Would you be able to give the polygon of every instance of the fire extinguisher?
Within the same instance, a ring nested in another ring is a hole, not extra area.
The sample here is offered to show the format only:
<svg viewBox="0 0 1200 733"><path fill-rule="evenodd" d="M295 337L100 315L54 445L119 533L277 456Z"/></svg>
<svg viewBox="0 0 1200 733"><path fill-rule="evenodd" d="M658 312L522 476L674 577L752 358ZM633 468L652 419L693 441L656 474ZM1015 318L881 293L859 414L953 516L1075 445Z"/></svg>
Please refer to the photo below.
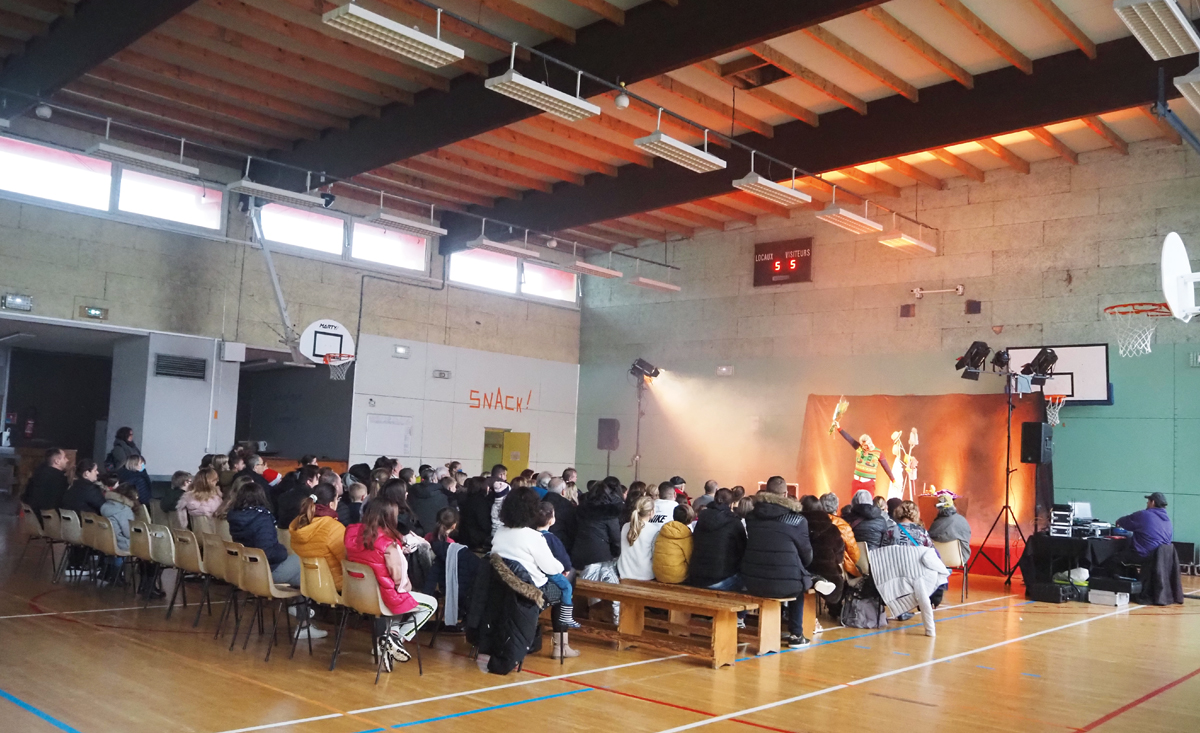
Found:
<svg viewBox="0 0 1200 733"><path fill-rule="evenodd" d="M36 414L36 409L31 407L27 414L23 430L24 439L32 439L35 430Z"/></svg>

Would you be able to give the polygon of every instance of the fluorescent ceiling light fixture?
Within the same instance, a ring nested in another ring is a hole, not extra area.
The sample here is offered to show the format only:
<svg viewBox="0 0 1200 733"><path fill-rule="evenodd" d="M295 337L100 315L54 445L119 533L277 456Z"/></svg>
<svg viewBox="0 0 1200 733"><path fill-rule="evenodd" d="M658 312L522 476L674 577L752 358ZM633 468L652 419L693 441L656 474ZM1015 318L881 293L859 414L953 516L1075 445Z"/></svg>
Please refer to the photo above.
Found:
<svg viewBox="0 0 1200 733"><path fill-rule="evenodd" d="M244 179L230 184L226 189L232 194L244 194L264 199L278 203L308 208L308 207L325 208L324 201L321 197L282 189L257 183Z"/></svg>
<svg viewBox="0 0 1200 733"><path fill-rule="evenodd" d="M540 254L534 251L517 246L498 242L488 239L483 235L466 243L467 248L487 251L522 258L527 258L540 259Z"/></svg>
<svg viewBox="0 0 1200 733"><path fill-rule="evenodd" d="M829 206L816 214L816 218L856 234L864 234L883 231L883 225L865 216L857 214L841 207L836 204L836 185L833 190L833 197ZM864 204L864 213L866 213L866 204Z"/></svg>
<svg viewBox="0 0 1200 733"><path fill-rule="evenodd" d="M732 185L736 188L782 206L791 207L811 202L811 196L792 187L785 186L763 177L754 171L742 178L734 181Z"/></svg>
<svg viewBox="0 0 1200 733"><path fill-rule="evenodd" d="M1200 52L1200 39L1193 25L1174 0L1114 0L1113 9L1155 61Z"/></svg>
<svg viewBox="0 0 1200 733"><path fill-rule="evenodd" d="M448 234L446 229L435 226L431 223L425 223L385 213L381 211L366 217L365 221L380 227L428 238L436 235L440 236Z"/></svg>
<svg viewBox="0 0 1200 733"><path fill-rule="evenodd" d="M896 229L883 234L878 238L880 243L906 253L914 255L929 255L936 254L936 247L916 237L911 236Z"/></svg>
<svg viewBox="0 0 1200 733"><path fill-rule="evenodd" d="M579 274L590 275L606 279L623 278L623 273L619 271L607 268L580 260L576 260L572 265L560 265L561 269Z"/></svg>
<svg viewBox="0 0 1200 733"><path fill-rule="evenodd" d="M644 288L654 290L665 292L677 292L681 291L681 287L677 285L640 276L638 276L628 281L633 285Z"/></svg>
<svg viewBox="0 0 1200 733"><path fill-rule="evenodd" d="M464 50L440 40L440 23L442 10L437 8L437 36L431 36L350 2L322 15L322 22L330 26L402 56L435 68L440 68L464 59Z"/></svg>
<svg viewBox="0 0 1200 733"><path fill-rule="evenodd" d="M1200 66L1188 74L1174 79L1174 84L1191 105L1198 111L1200 111Z"/></svg>
<svg viewBox="0 0 1200 733"><path fill-rule="evenodd" d="M635 145L657 157L662 158L698 173L710 172L726 168L726 161L662 133L660 129L650 135L634 140ZM707 129L705 133L707 143Z"/></svg>
<svg viewBox="0 0 1200 733"><path fill-rule="evenodd" d="M578 92L582 71L577 78L577 95L573 96L531 79L511 68L503 75L485 80L485 87L492 90L560 117L572 122L580 121L601 114L600 107L579 97Z"/></svg>
<svg viewBox="0 0 1200 733"><path fill-rule="evenodd" d="M130 167L153 173L160 173L174 176L193 177L199 177L199 169L193 166L127 149L104 141L89 148L84 152L89 156L114 162Z"/></svg>

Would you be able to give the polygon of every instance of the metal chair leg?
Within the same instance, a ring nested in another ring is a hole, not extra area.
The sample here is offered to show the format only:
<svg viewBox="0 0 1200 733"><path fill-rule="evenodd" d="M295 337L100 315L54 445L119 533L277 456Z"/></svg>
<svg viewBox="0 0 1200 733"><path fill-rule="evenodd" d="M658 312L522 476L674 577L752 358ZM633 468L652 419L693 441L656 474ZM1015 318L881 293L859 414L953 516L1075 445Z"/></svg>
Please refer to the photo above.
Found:
<svg viewBox="0 0 1200 733"><path fill-rule="evenodd" d="M231 613L237 619L239 615L238 612L238 601L237 596L239 592L237 586L232 586L224 608L218 622L217 628L214 634L214 639L219 638L226 620Z"/></svg>
<svg viewBox="0 0 1200 733"><path fill-rule="evenodd" d="M271 637L269 641L267 651L263 662L269 662L271 652L276 640L278 624L278 613L280 606L284 606L283 611L285 616L287 614L286 601L281 600L277 603L271 602L273 620Z"/></svg>
<svg viewBox="0 0 1200 733"><path fill-rule="evenodd" d="M341 616L337 628L335 639L334 649L332 655L329 670L332 672L335 668L340 649L347 620L349 616L349 612L344 606L341 610Z"/></svg>
<svg viewBox="0 0 1200 733"><path fill-rule="evenodd" d="M205 575L203 583L201 601L197 610L196 617L193 624L193 628L197 627L203 610L205 598L209 598L209 612L212 613L211 606L211 600L209 596L209 585L211 580L211 576Z"/></svg>
<svg viewBox="0 0 1200 733"><path fill-rule="evenodd" d="M264 610L263 607L263 598L255 596L253 600L255 601L255 608L254 615L252 616L248 625L247 632L243 645L243 652L248 646L248 642L253 630L255 618L259 621L260 636L262 635Z"/></svg>
<svg viewBox="0 0 1200 733"><path fill-rule="evenodd" d="M418 665L419 676L423 676L423 669L421 647L417 633L419 632L419 628L415 627L413 640L416 648L416 653ZM414 614L414 627L416 624L416 618Z"/></svg>
<svg viewBox="0 0 1200 733"><path fill-rule="evenodd" d="M178 573L176 582L171 597L166 614L166 619L170 619L178 595L182 586L183 586L184 574L181 569Z"/></svg>

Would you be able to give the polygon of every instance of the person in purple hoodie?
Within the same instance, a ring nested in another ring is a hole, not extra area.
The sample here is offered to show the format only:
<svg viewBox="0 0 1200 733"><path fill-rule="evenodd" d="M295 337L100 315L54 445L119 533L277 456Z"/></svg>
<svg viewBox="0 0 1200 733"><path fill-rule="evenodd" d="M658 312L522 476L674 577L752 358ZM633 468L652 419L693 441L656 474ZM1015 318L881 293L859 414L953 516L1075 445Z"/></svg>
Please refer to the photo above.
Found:
<svg viewBox="0 0 1200 733"><path fill-rule="evenodd" d="M1117 526L1133 533L1129 547L1118 555L1118 560L1125 564L1141 564L1161 545L1168 544L1173 541L1173 529L1171 521L1166 510L1167 502L1163 492L1154 492L1146 496L1147 508L1122 517L1115 522Z"/></svg>

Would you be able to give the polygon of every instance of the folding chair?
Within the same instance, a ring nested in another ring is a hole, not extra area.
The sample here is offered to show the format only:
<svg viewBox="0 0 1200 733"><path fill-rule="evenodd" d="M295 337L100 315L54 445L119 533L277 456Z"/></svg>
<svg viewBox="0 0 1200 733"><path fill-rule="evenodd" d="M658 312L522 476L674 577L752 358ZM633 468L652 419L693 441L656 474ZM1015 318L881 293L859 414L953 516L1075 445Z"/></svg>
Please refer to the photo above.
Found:
<svg viewBox="0 0 1200 733"><path fill-rule="evenodd" d="M946 567L952 570L960 567L963 572L961 598L960 603L964 603L968 593L968 569L962 555L960 542L956 540L949 542L933 542L934 548L938 553Z"/></svg>
<svg viewBox="0 0 1200 733"><path fill-rule="evenodd" d="M217 520L217 534L221 537L223 541L229 542L233 541L230 531L228 520L222 518L222 519Z"/></svg>
<svg viewBox="0 0 1200 733"><path fill-rule="evenodd" d="M226 572L226 567L224 543L217 534L205 534L198 535L202 552L203 566L207 572L201 594L207 598L210 591L210 584L212 580L225 582ZM192 628L198 626L202 608L201 607L197 612ZM228 605L223 610L221 617L222 622L228 610ZM236 607L233 612L237 613ZM219 621L218 632L220 627Z"/></svg>
<svg viewBox="0 0 1200 733"><path fill-rule="evenodd" d="M343 599L336 587L334 577L325 558L301 558L301 585L300 592L305 600L304 604L306 608L309 602L329 606L340 612L340 617L338 622L334 648L330 664L330 671L334 670L346 621L349 614L343 603ZM293 640L291 654L293 658L300 636L299 631ZM311 632L308 641L310 656L312 653ZM307 618L307 612L301 611L302 617Z"/></svg>
<svg viewBox="0 0 1200 733"><path fill-rule="evenodd" d="M395 616L383 602L377 580L372 569L368 566L343 560L343 602L346 608L373 618L389 618ZM421 655L421 646L414 635L419 675L423 675ZM376 684L377 684L384 665L383 655L378 653ZM372 630L372 647L374 653L380 635L374 634L374 624ZM412 616L412 622L416 625L417 617L414 612L400 617Z"/></svg>
<svg viewBox="0 0 1200 733"><path fill-rule="evenodd" d="M280 543L287 549L290 554L294 554L291 547L291 537L289 529L281 529L277 528L277 537Z"/></svg>
<svg viewBox="0 0 1200 733"><path fill-rule="evenodd" d="M144 584L147 588L144 608L148 605L151 585L145 581L145 576L148 572L152 576L156 575L150 546L149 523L142 519L137 519L130 524L129 554L136 560L135 579L139 590Z"/></svg>
<svg viewBox="0 0 1200 733"><path fill-rule="evenodd" d="M185 579L187 573L197 574L203 576L204 584L200 601L200 611L207 600L210 617L212 613L211 600L208 590L208 585L210 578L201 550L199 541L194 533L185 529L175 529L170 532L174 548L174 561L178 574L166 616L167 620L171 617L177 597L182 591L183 607L187 606ZM196 624L198 624L199 616L198 612Z"/></svg>
<svg viewBox="0 0 1200 733"><path fill-rule="evenodd" d="M242 547L239 552L241 563L241 588L247 593L253 596L256 603L255 615L251 617L243 649L247 647L255 616L259 619L261 625L263 618L263 602L267 601L271 606L273 620L271 636L264 661L268 661L277 635L278 613L282 606L289 637L291 636L290 618L286 607L292 605L291 601L298 599L302 595L300 591L285 585L281 586L274 583L267 558L263 549ZM237 633L235 628L234 641Z"/></svg>

